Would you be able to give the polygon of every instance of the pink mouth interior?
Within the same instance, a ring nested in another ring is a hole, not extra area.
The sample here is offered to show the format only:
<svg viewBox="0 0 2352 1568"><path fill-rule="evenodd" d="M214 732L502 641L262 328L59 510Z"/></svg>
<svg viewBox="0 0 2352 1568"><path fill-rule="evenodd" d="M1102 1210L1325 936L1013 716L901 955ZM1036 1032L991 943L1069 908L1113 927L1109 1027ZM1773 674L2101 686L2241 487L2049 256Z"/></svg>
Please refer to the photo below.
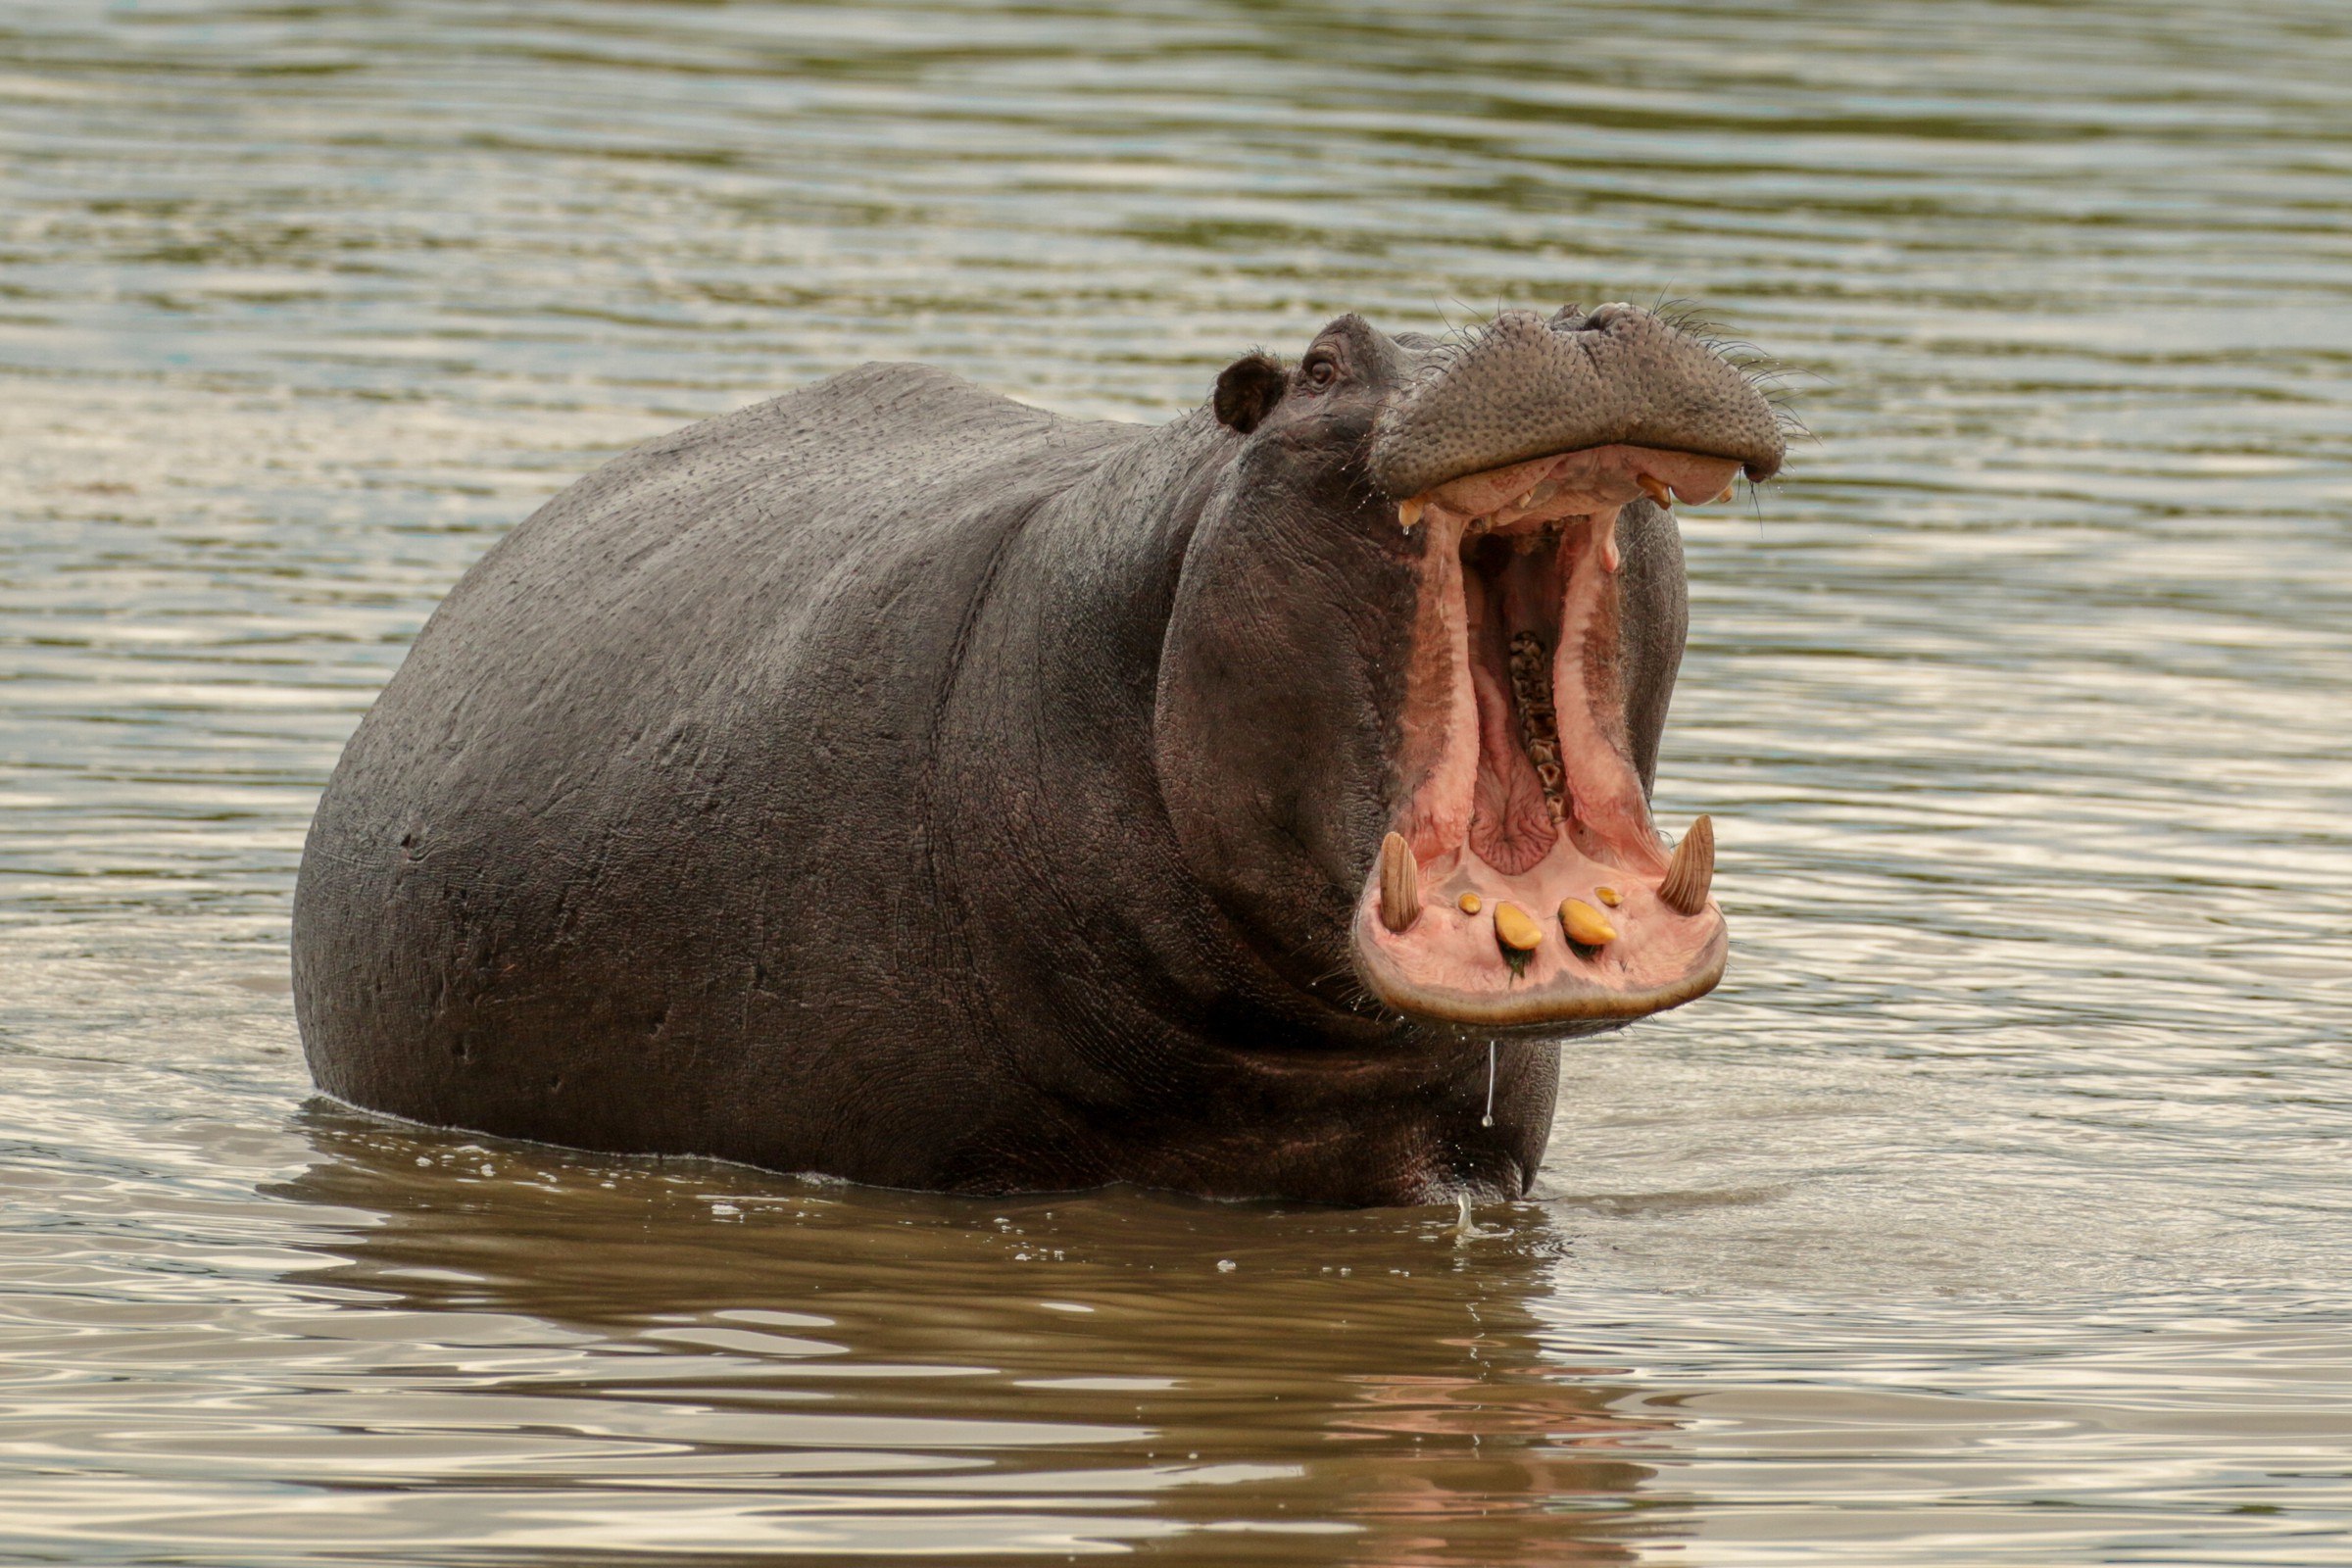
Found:
<svg viewBox="0 0 2352 1568"><path fill-rule="evenodd" d="M1409 670L1401 766L1410 798L1396 824L1417 860L1420 911L1401 933L1383 920L1377 865L1355 920L1359 966L1382 999L1403 1009L1466 1022L1512 1023L1645 1013L1703 993L1720 974L1725 941L1720 913L1712 905L1686 915L1657 896L1668 862L1630 754L1619 656L1619 510L1661 484L1685 502L1714 499L1739 471L1737 461L1613 445L1537 460L1453 480L1399 508L1400 521L1430 529ZM1498 942L1494 910L1506 901L1531 916L1543 939L1524 955ZM1572 942L1559 914L1570 898L1590 906L1616 933L1601 943Z"/></svg>

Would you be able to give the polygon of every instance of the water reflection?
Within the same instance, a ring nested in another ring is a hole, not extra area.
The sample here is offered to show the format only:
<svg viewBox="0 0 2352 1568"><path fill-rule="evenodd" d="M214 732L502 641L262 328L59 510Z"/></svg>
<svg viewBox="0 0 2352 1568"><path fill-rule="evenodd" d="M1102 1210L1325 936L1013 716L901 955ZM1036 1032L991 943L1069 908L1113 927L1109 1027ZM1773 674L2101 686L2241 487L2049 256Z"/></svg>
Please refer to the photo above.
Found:
<svg viewBox="0 0 2352 1568"><path fill-rule="evenodd" d="M381 1440L431 1427L444 1473L403 1515L466 1541L498 1540L535 1510L515 1487L561 1490L562 1531L608 1543L615 1518L686 1512L774 1549L906 1541L929 1552L1049 1553L1150 1540L1171 1560L1412 1564L1633 1561L1638 1542L1673 1532L1672 1512L1642 1503L1643 1441L1668 1427L1613 1370L1567 1366L1541 1347L1529 1308L1565 1242L1534 1204L1487 1210L1484 1236L1457 1247L1447 1210L1350 1212L1219 1205L1137 1193L975 1201L806 1183L694 1161L624 1161L397 1128L315 1106L299 1118L318 1159L268 1194L338 1215L302 1285L370 1304L327 1329L382 1337L390 1314L411 1353L440 1364L427 1409L407 1415L418 1369L404 1360L385 1385L352 1389L348 1420Z"/></svg>

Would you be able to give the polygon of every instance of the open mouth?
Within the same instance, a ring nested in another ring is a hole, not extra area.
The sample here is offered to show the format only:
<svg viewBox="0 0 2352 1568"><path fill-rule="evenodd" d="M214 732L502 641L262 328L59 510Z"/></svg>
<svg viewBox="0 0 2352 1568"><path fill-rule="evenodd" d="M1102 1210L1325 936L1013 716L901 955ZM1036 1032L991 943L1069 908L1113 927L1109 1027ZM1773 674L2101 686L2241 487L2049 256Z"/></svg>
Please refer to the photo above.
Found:
<svg viewBox="0 0 2352 1568"><path fill-rule="evenodd" d="M1353 941L1361 974L1384 1003L1415 1014L1489 1028L1641 1016L1704 995L1721 978L1727 948L1723 915L1707 896L1713 869L1713 831L1702 817L1670 857L1652 823L1628 736L1620 631L1618 513L1636 500L1704 502L1727 496L1740 461L1614 444L1556 455L1452 479L1399 505L1400 524L1429 529L1406 692L1400 762L1408 796L1360 897Z"/></svg>

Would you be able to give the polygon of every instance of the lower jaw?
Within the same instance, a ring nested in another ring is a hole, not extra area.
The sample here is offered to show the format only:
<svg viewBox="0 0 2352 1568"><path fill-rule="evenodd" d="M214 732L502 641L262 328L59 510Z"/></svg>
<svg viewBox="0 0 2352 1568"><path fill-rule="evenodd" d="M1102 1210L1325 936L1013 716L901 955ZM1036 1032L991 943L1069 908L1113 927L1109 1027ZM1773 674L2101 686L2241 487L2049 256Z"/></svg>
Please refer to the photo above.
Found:
<svg viewBox="0 0 2352 1568"><path fill-rule="evenodd" d="M1487 864L1467 847L1418 866L1419 912L1404 933L1389 929L1377 888L1360 902L1352 937L1355 966L1364 984L1384 1004L1406 1013L1451 1024L1492 1029L1637 1018L1697 999L1720 983L1728 956L1727 923L1711 902L1687 914L1669 900L1678 890L1671 876L1655 884L1586 856L1564 833L1541 860L1511 875ZM1506 906L1523 915L1538 938L1533 948L1517 953L1500 940ZM1607 941L1578 941L1596 932L1571 924L1570 907L1604 924Z"/></svg>
<svg viewBox="0 0 2352 1568"><path fill-rule="evenodd" d="M1406 974L1377 938L1378 917L1367 912L1359 920L1353 943L1358 977L1381 1004L1412 1017L1483 1031L1531 1030L1632 1020L1683 1004L1710 993L1722 979L1728 956L1728 934L1720 914L1705 922L1683 962L1671 972L1648 977L1607 972L1579 972L1563 964L1542 973L1533 965L1502 990L1486 984L1457 987L1435 982L1419 973Z"/></svg>

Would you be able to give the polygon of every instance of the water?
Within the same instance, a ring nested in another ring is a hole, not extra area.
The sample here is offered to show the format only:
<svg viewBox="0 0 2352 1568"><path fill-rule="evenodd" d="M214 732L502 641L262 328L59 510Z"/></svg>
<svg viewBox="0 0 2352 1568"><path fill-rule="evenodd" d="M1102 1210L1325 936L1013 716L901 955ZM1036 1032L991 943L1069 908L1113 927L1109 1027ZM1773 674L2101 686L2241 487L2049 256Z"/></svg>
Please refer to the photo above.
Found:
<svg viewBox="0 0 2352 1568"><path fill-rule="evenodd" d="M2352 21L2339 5L1224 5L144 4L17 2L0 27L0 1558L86 1563L1046 1561L1126 1549L1195 1563L2337 1563L2352 1555ZM1426 329L1495 306L1693 297L1784 359L1818 436L1753 512L1691 514L1694 637L1658 787L1663 821L1716 814L1735 969L1704 1004L1569 1050L1553 1151L1533 1202L1486 1207L1460 1246L1448 1210L1314 1213L1111 1194L974 1203L513 1146L382 1125L309 1099L285 994L287 900L308 811L342 741L437 597L505 526L620 446L872 357L921 358L1070 413L1165 418L1252 343L1292 350L1341 309Z"/></svg>

